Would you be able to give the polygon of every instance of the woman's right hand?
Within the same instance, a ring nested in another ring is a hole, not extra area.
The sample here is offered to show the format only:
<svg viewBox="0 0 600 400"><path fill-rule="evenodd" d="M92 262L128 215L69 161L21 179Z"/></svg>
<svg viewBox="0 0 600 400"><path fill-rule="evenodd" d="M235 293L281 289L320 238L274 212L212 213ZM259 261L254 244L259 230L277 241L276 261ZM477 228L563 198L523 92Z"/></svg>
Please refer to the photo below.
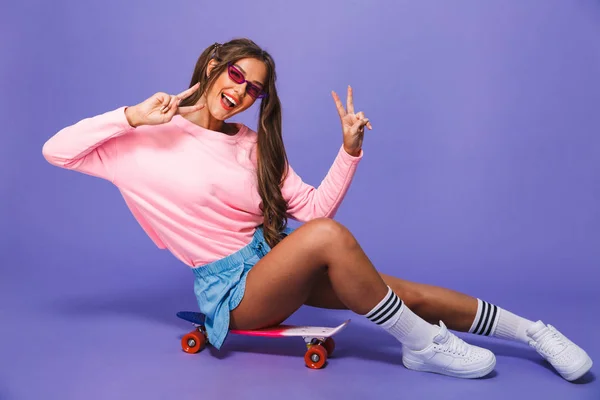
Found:
<svg viewBox="0 0 600 400"><path fill-rule="evenodd" d="M134 106L125 108L125 114L128 121L133 128L141 125L157 125L169 122L175 114L188 114L202 109L206 105L202 104L197 104L193 106L179 107L180 102L198 89L199 83L182 92L177 95L171 95L161 92L155 94L144 101Z"/></svg>

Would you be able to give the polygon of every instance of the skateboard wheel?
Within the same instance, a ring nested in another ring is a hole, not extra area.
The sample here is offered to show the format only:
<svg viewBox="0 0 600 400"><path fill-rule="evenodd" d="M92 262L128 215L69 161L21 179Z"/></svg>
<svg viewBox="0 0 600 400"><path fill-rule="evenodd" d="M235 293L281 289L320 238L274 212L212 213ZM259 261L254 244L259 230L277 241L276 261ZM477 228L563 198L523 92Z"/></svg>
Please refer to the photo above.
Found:
<svg viewBox="0 0 600 400"><path fill-rule="evenodd" d="M192 354L197 353L204 348L206 343L206 339L203 333L196 330L184 335L181 341L181 345L184 352Z"/></svg>
<svg viewBox="0 0 600 400"><path fill-rule="evenodd" d="M327 350L321 345L313 345L305 354L305 360L306 366L312 369L318 369L322 368L327 360Z"/></svg>
<svg viewBox="0 0 600 400"><path fill-rule="evenodd" d="M323 344L323 345L327 352L329 358L330 357L331 357L335 349L335 342L333 338L329 337L330 338L327 338Z"/></svg>

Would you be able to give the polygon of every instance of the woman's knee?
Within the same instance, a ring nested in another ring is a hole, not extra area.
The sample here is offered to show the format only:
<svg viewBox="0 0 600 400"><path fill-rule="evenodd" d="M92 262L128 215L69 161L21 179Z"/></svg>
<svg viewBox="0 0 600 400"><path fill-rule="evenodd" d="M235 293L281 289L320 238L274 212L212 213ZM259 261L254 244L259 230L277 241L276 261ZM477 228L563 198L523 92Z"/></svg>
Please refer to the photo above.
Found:
<svg viewBox="0 0 600 400"><path fill-rule="evenodd" d="M314 246L327 251L338 251L350 248L358 245L357 241L350 231L342 224L330 218L317 218L304 225L310 238Z"/></svg>

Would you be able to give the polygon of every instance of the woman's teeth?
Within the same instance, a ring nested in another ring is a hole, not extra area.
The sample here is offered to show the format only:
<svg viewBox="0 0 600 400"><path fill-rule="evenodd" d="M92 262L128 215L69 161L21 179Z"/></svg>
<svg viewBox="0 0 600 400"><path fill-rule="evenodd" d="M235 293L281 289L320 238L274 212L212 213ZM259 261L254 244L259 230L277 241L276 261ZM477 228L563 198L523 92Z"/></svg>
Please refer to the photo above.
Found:
<svg viewBox="0 0 600 400"><path fill-rule="evenodd" d="M235 107L237 105L234 99L230 97L225 94L222 95L226 102L226 104L230 106L231 107Z"/></svg>

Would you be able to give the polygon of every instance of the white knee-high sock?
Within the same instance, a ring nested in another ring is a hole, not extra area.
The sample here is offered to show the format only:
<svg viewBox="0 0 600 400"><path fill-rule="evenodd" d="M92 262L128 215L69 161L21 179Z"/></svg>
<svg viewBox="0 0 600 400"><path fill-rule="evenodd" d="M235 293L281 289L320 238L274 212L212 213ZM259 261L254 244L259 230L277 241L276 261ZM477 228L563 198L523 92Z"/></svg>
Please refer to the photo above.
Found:
<svg viewBox="0 0 600 400"><path fill-rule="evenodd" d="M431 324L422 319L411 311L395 293L388 287L388 291L386 295L371 311L364 315L368 319L381 327L393 336L404 345L413 350L419 350L423 349L432 343L434 337L439 333L440 327Z"/></svg>
<svg viewBox="0 0 600 400"><path fill-rule="evenodd" d="M514 314L495 305L477 298L478 302L478 308L477 313L469 332L477 335L490 336L510 340L521 342L527 344L530 340L526 332L528 328L534 324L534 322Z"/></svg>

